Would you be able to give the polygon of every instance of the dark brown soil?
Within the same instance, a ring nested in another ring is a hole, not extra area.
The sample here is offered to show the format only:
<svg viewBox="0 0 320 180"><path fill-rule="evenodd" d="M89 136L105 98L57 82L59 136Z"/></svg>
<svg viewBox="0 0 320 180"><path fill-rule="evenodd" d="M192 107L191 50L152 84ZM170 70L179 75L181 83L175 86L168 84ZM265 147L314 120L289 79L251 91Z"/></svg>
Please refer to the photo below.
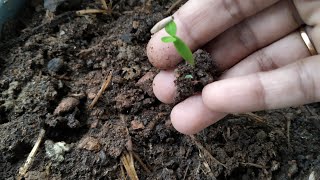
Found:
<svg viewBox="0 0 320 180"><path fill-rule="evenodd" d="M34 145L41 128L46 129L46 134L33 163L28 172L26 179L121 179L121 164L120 157L127 148L132 149L153 171L148 173L135 159L135 168L140 179L306 179L313 174L318 180L320 167L320 130L319 125L320 103L305 106L251 114L231 115L196 135L194 139L176 132L171 125L169 115L172 107L160 103L152 93L152 79L157 71L149 64L145 50L150 35L149 31L154 24L164 17L164 13L173 2L165 0L152 1L151 6L145 6L138 0L122 1L114 1L113 14L75 16L74 9L60 11L50 17L40 5L30 5L31 12L29 21L24 21L23 30L11 38L4 38L0 45L0 179L14 179ZM50 156L46 154L52 142L64 141L70 150L56 156ZM91 110L89 106L111 70L113 75L111 84ZM211 66L199 63L199 72L192 72L192 77L208 77L204 70ZM77 9L94 8L102 8L98 1L86 1ZM184 82L189 89L195 82L184 78ZM204 84L200 80L194 90L199 91ZM184 96L194 94L188 92Z"/></svg>
<svg viewBox="0 0 320 180"><path fill-rule="evenodd" d="M221 74L221 73L213 60L210 54L202 50L197 50L194 54L195 62L195 66L190 65L185 62L181 63L175 71L176 80L175 82L177 89L177 95L175 101L177 103L197 93L201 92L204 86L217 80Z"/></svg>

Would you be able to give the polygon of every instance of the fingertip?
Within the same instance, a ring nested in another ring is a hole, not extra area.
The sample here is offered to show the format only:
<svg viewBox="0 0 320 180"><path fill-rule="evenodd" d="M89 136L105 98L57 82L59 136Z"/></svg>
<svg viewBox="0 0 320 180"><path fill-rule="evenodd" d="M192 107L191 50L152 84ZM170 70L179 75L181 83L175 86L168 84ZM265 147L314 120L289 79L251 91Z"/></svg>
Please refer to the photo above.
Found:
<svg viewBox="0 0 320 180"><path fill-rule="evenodd" d="M206 107L213 111L226 112L224 106L223 107L224 103L220 101L226 98L224 98L224 92L220 93L219 89L217 89L218 85L215 85L219 83L220 82L216 82L209 84L203 88L202 92L203 102Z"/></svg>
<svg viewBox="0 0 320 180"><path fill-rule="evenodd" d="M155 77L153 81L153 90L156 97L162 102L167 104L171 104L174 103L174 99L176 95L176 87L174 82L175 78L173 70L169 70L171 71L160 71Z"/></svg>
<svg viewBox="0 0 320 180"><path fill-rule="evenodd" d="M197 95L189 98L182 102L176 105L173 109L170 116L171 117L171 121L175 129L181 133L188 135L190 135L195 134L216 122L225 116L225 114L224 113L214 112L211 111L207 108L203 104L201 95Z"/></svg>
<svg viewBox="0 0 320 180"><path fill-rule="evenodd" d="M211 103L213 102L214 98L212 98L211 93L212 95L211 90L212 92L211 88L212 84L210 84L206 85L202 90L202 94L203 100L204 105L210 109L211 109Z"/></svg>
<svg viewBox="0 0 320 180"><path fill-rule="evenodd" d="M191 104L189 104L189 107L186 103L188 102L183 101L175 106L172 110L170 116L172 124L175 129L181 133L186 135L190 135L198 133L202 128L198 126L200 125L193 119L196 119L196 114L194 113L190 113L190 106L194 106Z"/></svg>
<svg viewBox="0 0 320 180"><path fill-rule="evenodd" d="M165 43L161 41L161 37L168 36L164 30L161 30L152 37L149 42L147 46L147 55L151 64L156 67L160 69L170 69L176 66L181 60L181 58L176 51L172 43Z"/></svg>

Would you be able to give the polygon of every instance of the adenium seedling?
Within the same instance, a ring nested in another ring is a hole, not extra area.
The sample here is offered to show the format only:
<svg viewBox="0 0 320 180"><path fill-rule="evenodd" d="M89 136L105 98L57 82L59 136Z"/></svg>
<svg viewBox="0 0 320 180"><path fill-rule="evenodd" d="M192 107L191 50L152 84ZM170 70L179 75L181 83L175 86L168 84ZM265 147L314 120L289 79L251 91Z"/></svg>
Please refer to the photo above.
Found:
<svg viewBox="0 0 320 180"><path fill-rule="evenodd" d="M177 27L173 19L170 22L166 24L165 28L166 32L171 36L162 37L161 40L165 43L173 43L179 55L187 62L191 65L194 66L195 64L195 60L194 60L192 52L188 46L176 35L177 31Z"/></svg>

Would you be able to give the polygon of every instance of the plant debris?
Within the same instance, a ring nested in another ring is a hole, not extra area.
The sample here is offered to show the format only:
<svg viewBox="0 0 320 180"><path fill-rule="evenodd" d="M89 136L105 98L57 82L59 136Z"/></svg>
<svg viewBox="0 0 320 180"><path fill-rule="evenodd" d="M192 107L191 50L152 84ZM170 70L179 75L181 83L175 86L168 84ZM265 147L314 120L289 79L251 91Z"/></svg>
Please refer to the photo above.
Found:
<svg viewBox="0 0 320 180"><path fill-rule="evenodd" d="M19 178L19 180L23 178L26 174L28 170L32 164L35 158L35 156L37 152L41 142L42 142L42 140L45 134L45 130L43 129L41 129L39 135L35 144L27 158L27 159L23 166L19 169L19 173L17 177L18 180Z"/></svg>
<svg viewBox="0 0 320 180"><path fill-rule="evenodd" d="M121 157L121 161L123 165L124 166L127 173L131 180L137 180L139 179L134 166L134 162L132 153L130 151L128 152L124 152L122 156Z"/></svg>
<svg viewBox="0 0 320 180"><path fill-rule="evenodd" d="M99 91L96 96L93 100L89 107L91 109L93 108L101 96L110 84L111 83L112 75L113 71L110 71L108 76L102 85L101 89Z"/></svg>

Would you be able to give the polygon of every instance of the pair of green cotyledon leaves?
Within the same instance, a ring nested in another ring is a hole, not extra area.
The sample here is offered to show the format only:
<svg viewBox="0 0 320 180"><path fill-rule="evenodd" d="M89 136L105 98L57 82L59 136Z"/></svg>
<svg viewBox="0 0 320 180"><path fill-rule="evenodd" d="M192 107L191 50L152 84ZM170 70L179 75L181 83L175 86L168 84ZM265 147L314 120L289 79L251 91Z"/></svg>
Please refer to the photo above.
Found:
<svg viewBox="0 0 320 180"><path fill-rule="evenodd" d="M176 35L177 33L177 27L174 21L172 19L165 27L166 32L171 36L162 37L161 40L165 43L173 43L179 55L187 62L191 65L194 66L195 64L195 60L194 60L192 52L188 46Z"/></svg>

